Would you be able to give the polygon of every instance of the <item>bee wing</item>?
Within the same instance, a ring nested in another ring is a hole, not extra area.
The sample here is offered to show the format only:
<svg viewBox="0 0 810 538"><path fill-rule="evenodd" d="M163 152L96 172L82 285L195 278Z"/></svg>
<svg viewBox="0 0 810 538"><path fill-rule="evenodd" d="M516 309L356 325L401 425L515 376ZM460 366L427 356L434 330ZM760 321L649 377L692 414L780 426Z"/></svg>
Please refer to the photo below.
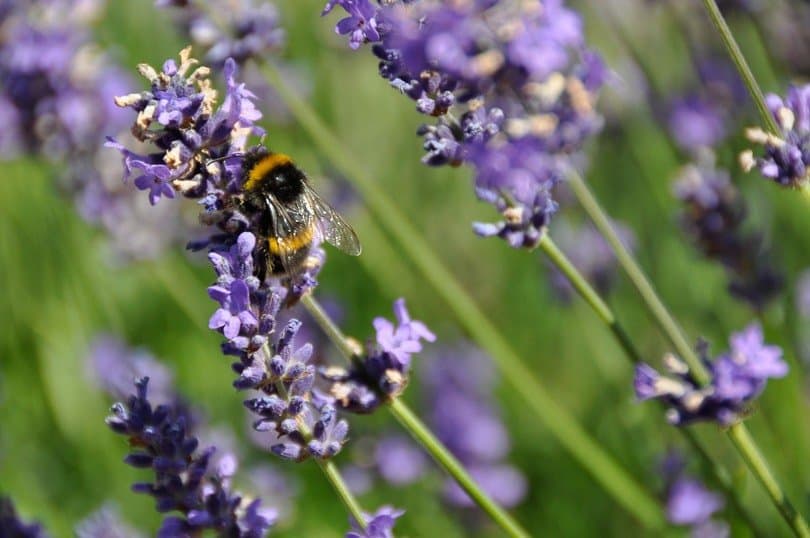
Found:
<svg viewBox="0 0 810 538"><path fill-rule="evenodd" d="M296 224L299 220L307 218L305 213L298 211L289 212L281 203L278 203L272 195L267 195L266 198L271 217L273 229L269 235L271 241L275 240L279 247L278 252L274 254L280 259L283 271L286 275L293 274L295 267L292 257L296 251L292 248L291 239L295 234L297 229Z"/></svg>
<svg viewBox="0 0 810 538"><path fill-rule="evenodd" d="M317 220L319 232L326 241L345 253L354 256L360 255L362 248L358 238L351 226L325 201L315 191L309 184L305 182L305 198Z"/></svg>

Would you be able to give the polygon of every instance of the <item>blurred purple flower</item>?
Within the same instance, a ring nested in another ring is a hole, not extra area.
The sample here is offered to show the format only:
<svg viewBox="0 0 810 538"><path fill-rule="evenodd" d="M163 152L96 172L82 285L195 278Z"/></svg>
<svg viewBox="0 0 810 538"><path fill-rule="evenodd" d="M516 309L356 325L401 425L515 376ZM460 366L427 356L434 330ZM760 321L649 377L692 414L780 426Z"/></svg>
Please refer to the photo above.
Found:
<svg viewBox="0 0 810 538"><path fill-rule="evenodd" d="M399 435L391 435L381 438L375 449L375 463L380 474L385 481L395 486L405 485L413 482L421 477L425 473L428 463L423 451L406 437Z"/></svg>
<svg viewBox="0 0 810 538"><path fill-rule="evenodd" d="M365 531L360 528L356 521L351 520L352 530L346 533L345 538L393 538L393 528L397 519L403 515L406 511L396 509L390 506L382 506L374 515L364 514L367 527Z"/></svg>
<svg viewBox="0 0 810 538"><path fill-rule="evenodd" d="M690 95L674 102L671 106L668 122L670 131L676 142L681 148L692 151L702 148L709 148L713 147L726 137L727 133L723 111L719 109L713 104L696 95Z"/></svg>
<svg viewBox="0 0 810 538"><path fill-rule="evenodd" d="M806 187L808 180L808 164L810 164L810 85L789 87L785 100L774 94L766 95L766 103L780 130L778 133L768 133L760 128L750 128L746 130L747 140L764 147L764 155L755 158L752 150L746 150L740 156L741 165L747 171L756 167L765 178L787 187Z"/></svg>
<svg viewBox="0 0 810 538"><path fill-rule="evenodd" d="M153 400L166 403L176 398L172 371L144 349L132 349L115 336L102 334L96 338L90 347L86 364L88 376L92 379L106 392L116 399L125 399L132 391L132 385L135 379L150 376L150 389Z"/></svg>
<svg viewBox="0 0 810 538"><path fill-rule="evenodd" d="M505 507L514 507L522 502L528 491L528 483L526 477L516 467L509 465L487 465L478 466L469 466L468 471L477 484L498 504ZM445 481L444 494L449 503L462 508L472 508L476 506L475 502L467 495L455 481Z"/></svg>
<svg viewBox="0 0 810 538"><path fill-rule="evenodd" d="M124 461L135 468L151 468L155 474L154 482L137 483L133 487L134 492L150 494L155 498L157 510L162 513L177 511L181 515L165 517L158 533L159 537L170 537L210 529L233 536L249 538L264 536L273 522L273 510L261 508L259 499L249 502L229 490L229 479L236 466L219 464L215 469L209 465L215 452L214 446L198 451L198 439L188 434L184 417L168 405L153 406L147 396L148 378L141 378L135 382L136 393L130 396L126 403L116 403L112 409L112 415L107 418L107 423L114 432L128 437L132 451Z"/></svg>
<svg viewBox="0 0 810 538"><path fill-rule="evenodd" d="M757 311L762 311L768 303L776 297L783 287L783 279L780 273L774 266L774 257L765 246L761 235L742 230L747 211L745 201L730 180L728 172L714 167L711 158L705 156L699 164L684 167L675 185L675 195L684 203L680 218L682 226L705 256L722 264L729 278L728 288L732 296L746 302Z"/></svg>
<svg viewBox="0 0 810 538"><path fill-rule="evenodd" d="M77 538L142 538L144 535L124 523L118 510L114 505L107 503L84 519L76 526L75 531Z"/></svg>
<svg viewBox="0 0 810 538"><path fill-rule="evenodd" d="M355 49L363 42L374 42L373 53L381 60L380 73L396 89L415 101L418 112L436 118L436 124L422 126L418 132L424 139L426 165L472 165L476 172L475 187L478 198L494 206L504 220L490 224L474 224L477 235L502 237L514 248L533 248L557 207L550 192L569 166L568 155L578 152L586 140L601 127L602 121L594 109L596 95L608 75L599 57L585 47L581 17L558 0L540 4L486 1L444 3L394 2L375 6L367 0L329 1L324 14L339 5L349 14L335 29L340 33L352 32L350 46Z"/></svg>
<svg viewBox="0 0 810 538"><path fill-rule="evenodd" d="M510 446L508 433L494 405L492 392L494 380L494 372L489 357L466 343L457 347L445 349L432 361L425 364L423 379L425 384L427 419L436 435L470 472L486 493L496 498L498 502L510 507L521 503L527 491L527 482L521 473L513 467L503 463ZM445 486L445 496L448 501L458 506L471 506L471 500L449 480Z"/></svg>
<svg viewBox="0 0 810 538"><path fill-rule="evenodd" d="M5 536L16 538L48 538L49 535L42 529L41 525L34 523L25 523L19 518L14 505L10 498L6 497L0 497L0 532Z"/></svg>
<svg viewBox="0 0 810 538"><path fill-rule="evenodd" d="M723 499L718 495L710 492L698 481L686 478L678 479L670 490L666 507L667 517L671 523L678 525L697 525L705 522L716 512L722 509L724 505Z"/></svg>
<svg viewBox="0 0 810 538"><path fill-rule="evenodd" d="M709 369L711 377L710 385L698 388L686 364L670 354L665 359L665 365L671 376L664 376L644 363L637 364L634 386L638 400L661 399L670 406L667 416L671 424L679 425L708 420L717 422L725 426L732 424L744 418L748 410L750 402L760 395L764 389L768 379L784 377L788 371L788 366L782 359L782 351L779 347L765 344L761 327L755 322L742 331L732 335L730 339L730 351L717 357L713 362L708 360L706 346L701 346L700 350Z"/></svg>

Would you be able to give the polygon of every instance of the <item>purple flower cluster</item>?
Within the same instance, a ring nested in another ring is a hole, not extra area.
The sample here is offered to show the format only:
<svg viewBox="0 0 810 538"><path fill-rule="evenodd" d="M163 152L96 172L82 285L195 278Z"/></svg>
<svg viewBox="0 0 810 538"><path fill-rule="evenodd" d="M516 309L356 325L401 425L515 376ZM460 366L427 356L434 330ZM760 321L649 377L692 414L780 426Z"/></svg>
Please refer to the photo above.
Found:
<svg viewBox="0 0 810 538"><path fill-rule="evenodd" d="M198 451L198 439L188 434L184 417L177 415L171 406L161 405L154 407L147 397L148 377L135 381L136 393L129 397L126 403L119 402L112 407L112 415L107 418L107 423L113 431L128 438L132 451L124 461L135 468L148 468L154 470L154 481L134 484L133 488L135 492L148 494L155 498L157 510L162 513L177 511L179 515L166 516L157 535L165 538L200 532L206 529L213 530L220 536L261 537L265 535L275 519L275 511L261 507L261 499L250 501L231 491L230 479L235 469L235 462L230 458L222 458L216 466L210 465L216 450L212 447Z"/></svg>
<svg viewBox="0 0 810 538"><path fill-rule="evenodd" d="M810 161L810 85L790 87L785 99L773 94L766 95L766 103L780 130L780 133L768 133L759 128L750 128L746 130L747 140L764 147L764 154L756 158L752 150L746 150L740 156L741 166L747 171L756 167L764 177L786 187L807 187L809 177L808 168Z"/></svg>
<svg viewBox="0 0 810 538"><path fill-rule="evenodd" d="M504 462L510 447L509 435L494 404L492 391L495 377L490 358L468 344L442 351L433 361L426 363L422 378L426 385L426 405L428 421L439 439L466 468L483 490L502 506L511 507L521 503L527 492L527 481L521 472L514 467ZM446 480L445 485L445 497L448 502L459 507L473 507L473 502L453 480Z"/></svg>
<svg viewBox="0 0 810 538"><path fill-rule="evenodd" d="M204 10L192 2L179 2L175 0L155 0L158 7L174 7L177 23L190 38L194 44L206 51L205 58L206 63L217 69L222 69L227 59L231 58L241 65L251 58L257 58L264 54L273 52L282 46L285 40L285 33L279 22L278 9L270 2L255 0L246 0L228 1L218 0L207 2Z"/></svg>
<svg viewBox="0 0 810 538"><path fill-rule="evenodd" d="M606 70L598 56L585 47L581 17L558 0L533 3L514 0L478 0L466 2L394 2L377 5L368 0L330 0L322 13L327 14L339 5L349 15L338 22L336 32L348 35L352 49L369 42L380 61L380 73L396 89L415 101L418 112L436 118L435 124L420 127L426 153L422 161L430 165L472 165L475 170L475 190L478 197L496 208L504 220L494 224L474 224L477 235L503 237L512 247L535 247L557 206L551 195L551 188L561 181L571 153L577 152L588 137L601 128L601 119L594 109L596 95L606 79Z"/></svg>
<svg viewBox="0 0 810 538"><path fill-rule="evenodd" d="M42 529L41 525L34 523L24 523L19 517L12 501L7 497L0 497L0 536L8 536L18 538L47 538L49 535Z"/></svg>
<svg viewBox="0 0 810 538"><path fill-rule="evenodd" d="M761 311L783 288L783 278L773 264L773 256L764 245L762 235L742 230L746 215L745 201L731 182L726 171L715 168L710 162L684 167L675 186L675 195L684 203L680 219L683 228L706 257L720 263L726 270L729 280L728 289L733 296L746 302L757 311Z"/></svg>
<svg viewBox="0 0 810 538"><path fill-rule="evenodd" d="M407 386L411 364L411 355L422 350L422 340L433 342L436 337L421 321L412 320L406 308L404 299L396 300L393 307L396 320L396 324L382 317L376 318L373 323L376 333L376 339L367 343L365 351L354 359L349 368L331 367L321 369L321 376L331 382L330 392L337 405L350 412L363 413L370 413L387 400L399 396Z"/></svg>
<svg viewBox="0 0 810 538"><path fill-rule="evenodd" d="M364 531L353 519L351 522L352 530L345 534L345 538L393 538L393 528L397 519L404 514L404 510L399 510L389 506L383 506L374 514L364 514L366 528Z"/></svg>
<svg viewBox="0 0 810 538"><path fill-rule="evenodd" d="M340 450L348 432L348 423L337 418L334 407L312 391L315 378L315 366L309 363L312 353L312 345L307 343L299 347L295 343L295 336L302 323L293 318L277 334L277 316L287 294L286 288L261 283L254 275L253 255L256 239L251 232L242 232L228 251L211 251L209 258L218 276L217 282L209 288L209 295L221 305L210 318L209 327L222 333L227 341L223 345L224 354L239 357L232 366L239 376L234 383L236 390L255 390L260 394L245 401L245 406L258 417L253 426L260 431L274 431L283 440L270 448L281 457L300 461L310 456L323 459L336 455Z"/></svg>
<svg viewBox="0 0 810 538"><path fill-rule="evenodd" d="M681 425L704 420L714 421L726 426L741 420L748 413L751 402L762 393L769 378L782 378L788 373L788 366L782 359L782 350L777 346L765 344L761 327L755 322L742 331L732 335L730 339L730 351L717 357L714 361L709 361L707 345L701 345L699 351L710 373L711 381L705 388L698 386L686 364L671 354L664 358L666 368L671 375L665 377L644 362L637 366L634 382L636 396L639 400L660 399L666 402L670 407L667 413L667 420L672 424Z"/></svg>

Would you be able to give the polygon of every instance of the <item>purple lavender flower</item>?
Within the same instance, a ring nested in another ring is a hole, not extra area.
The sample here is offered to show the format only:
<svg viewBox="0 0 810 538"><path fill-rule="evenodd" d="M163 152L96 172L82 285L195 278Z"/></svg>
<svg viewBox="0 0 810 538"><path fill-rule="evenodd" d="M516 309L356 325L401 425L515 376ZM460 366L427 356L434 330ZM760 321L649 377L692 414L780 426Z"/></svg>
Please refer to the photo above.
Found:
<svg viewBox="0 0 810 538"><path fill-rule="evenodd" d="M382 506L374 515L364 514L366 526L366 530L361 529L355 520L351 520L352 530L346 533L345 538L393 538L393 528L397 519L403 515L406 511L396 509L390 506Z"/></svg>
<svg viewBox="0 0 810 538"><path fill-rule="evenodd" d="M717 357L713 362L708 359L706 346L702 345L699 349L712 377L708 386L699 388L692 377L687 365L672 355L665 356L665 366L671 375L666 377L644 363L637 364L634 386L638 400L661 399L671 406L666 416L672 424L681 425L704 420L716 421L723 425L730 425L742 419L749 411L750 403L763 392L768 379L784 377L788 371L788 366L782 359L782 350L776 346L765 345L761 327L757 324L752 324L742 331L732 335L730 339L730 351Z"/></svg>
<svg viewBox="0 0 810 538"><path fill-rule="evenodd" d="M0 137L0 158L12 158L25 154L35 154L59 165L59 188L74 199L82 217L102 227L113 239L109 243L119 261L153 257L188 230L177 209L163 210L147 220L140 214L143 210L133 186L120 184L119 170L113 170L102 148L103 133L118 132L126 128L126 116L112 103L112 97L129 84L128 76L120 71L90 38L90 25L102 2L85 2L80 8L68 0L44 0L40 2L15 2L4 20L2 42L0 46L0 114L4 127Z"/></svg>
<svg viewBox="0 0 810 538"><path fill-rule="evenodd" d="M76 526L75 533L78 538L140 538L145 535L138 532L125 523L123 521L117 509L114 505L108 503L102 506L83 520Z"/></svg>
<svg viewBox="0 0 810 538"><path fill-rule="evenodd" d="M49 535L42 529L41 525L34 523L25 523L20 519L12 502L8 497L0 497L0 532L4 536L24 538L47 538Z"/></svg>
<svg viewBox="0 0 810 538"><path fill-rule="evenodd" d="M783 287L783 278L772 262L774 257L763 244L762 235L742 230L746 214L745 202L737 189L733 186L726 171L714 168L711 159L704 159L701 163L683 168L675 187L676 196L683 202L684 208L681 217L682 226L705 256L723 264L729 279L728 289L732 296L746 302L757 311L763 310L768 303L776 297Z"/></svg>
<svg viewBox="0 0 810 538"><path fill-rule="evenodd" d="M337 405L346 410L359 413L371 413L382 403L401 394L407 386L411 360L411 355L422 350L421 340L431 342L435 341L435 335L420 321L412 320L405 306L404 298L394 302L394 311L397 323L395 324L384 318L379 317L374 319L374 326L376 333L375 342L368 342L364 354L355 358L349 368L335 367L322 368L320 372L322 377L331 382L330 393Z"/></svg>
<svg viewBox="0 0 810 538"><path fill-rule="evenodd" d="M747 172L756 167L764 177L786 187L806 187L808 180L808 163L810 163L810 85L790 87L785 99L773 94L766 95L766 103L780 130L780 133L768 133L759 128L750 128L746 130L746 137L753 143L764 146L764 155L755 158L752 150L746 150L740 156L740 163Z"/></svg>
<svg viewBox="0 0 810 538"><path fill-rule="evenodd" d="M380 35L377 29L378 23L376 19L378 12L377 8L368 0L329 0L321 14L325 15L332 11L336 5L340 5L349 15L340 20L335 27L336 33L350 36L349 42L351 49L357 49L363 43L380 41Z"/></svg>
<svg viewBox="0 0 810 538"><path fill-rule="evenodd" d="M244 0L230 1L214 0L204 10L190 2L157 1L156 6L176 8L173 14L176 22L195 45L207 51L205 58L207 63L217 69L221 69L229 57L242 66L251 58L257 58L276 50L284 44L285 33L279 22L278 9L272 3L253 0Z"/></svg>
<svg viewBox="0 0 810 538"><path fill-rule="evenodd" d="M426 384L426 404L428 411L428 421L437 436L469 471L487 494L494 497L500 504L509 507L519 504L527 493L527 480L517 469L503 462L510 448L508 433L494 405L492 391L495 377L490 359L467 343L457 347L445 349L434 360L426 364L425 372L422 378ZM449 480L445 483L445 498L452 504L462 507L472 506L472 500Z"/></svg>
<svg viewBox="0 0 810 538"><path fill-rule="evenodd" d="M498 223L473 225L477 235L502 237L513 247L534 248L557 206L551 196L551 188L559 182L569 164L568 155L578 152L586 140L601 127L601 119L594 109L595 96L607 77L602 61L585 47L581 18L560 0L532 3L483 1L444 3L385 3L375 6L367 0L330 1L323 9L326 14L339 5L350 15L338 23L337 33L351 33L350 46L356 49L362 42L373 42L372 52L381 60L380 73L393 87L415 101L418 112L436 118L436 124L422 126L418 133L424 137L425 164L434 165L469 163L476 171L475 187L478 198L494 206L504 219Z"/></svg>
<svg viewBox="0 0 810 538"><path fill-rule="evenodd" d="M209 327L222 333L226 340L222 347L224 353L239 358L232 366L238 376L233 386L238 390L256 390L260 395L245 400L245 406L259 418L254 422L257 429L275 431L280 441L270 448L283 457L300 460L310 456L329 458L339 451L346 437L347 423L336 418L333 408L311 392L314 380L314 366L308 363L312 353L311 343L296 347L293 341L301 323L293 318L278 332L277 316L280 309L293 303L316 284L315 278L324 260L324 252L314 247L304 272L284 279L265 279L257 267L255 255L259 257L256 234L266 233L266 226L259 215L249 218L239 211L244 176L243 163L248 135L263 132L253 124L262 116L252 103L254 95L236 80L236 64L231 58L225 61L223 75L226 85L225 97L218 106L206 67L197 67L189 48L181 51L179 64L167 59L160 71L142 63L138 69L151 84L151 90L116 98L117 105L134 109L138 115L132 129L133 135L156 151L144 154L134 153L112 138L107 144L122 153L125 180L139 170L147 183L157 182L198 201L204 210L202 221L219 229L206 240L197 242L193 248L208 248L210 261L217 274L217 282L208 288L209 296L220 305L209 320Z"/></svg>
<svg viewBox="0 0 810 538"><path fill-rule="evenodd" d="M155 475L154 482L137 483L133 487L134 492L145 493L155 498L157 510L162 513L177 511L180 515L166 517L158 533L160 537L169 537L211 529L223 536L257 537L264 536L273 522L273 511L262 509L260 500L246 501L238 494L230 492L230 475L224 472L234 467L221 465L212 470L209 464L215 452L214 446L198 451L198 440L187 433L185 419L170 406L162 405L154 408L147 396L148 378L141 378L135 382L136 393L130 396L126 403L116 403L112 409L112 415L107 418L107 423L114 432L126 436L133 450L124 461L130 465L139 468L151 468Z"/></svg>

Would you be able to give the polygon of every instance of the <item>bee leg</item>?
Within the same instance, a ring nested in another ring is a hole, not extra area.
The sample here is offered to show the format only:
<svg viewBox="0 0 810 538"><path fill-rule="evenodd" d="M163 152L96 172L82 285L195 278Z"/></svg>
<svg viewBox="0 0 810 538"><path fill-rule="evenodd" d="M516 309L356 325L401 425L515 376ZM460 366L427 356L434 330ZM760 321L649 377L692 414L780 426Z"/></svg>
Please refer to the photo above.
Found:
<svg viewBox="0 0 810 538"><path fill-rule="evenodd" d="M254 273L261 283L264 283L268 275L268 269L269 253L267 248L266 241L262 241L256 248L254 254L254 266L255 268Z"/></svg>

